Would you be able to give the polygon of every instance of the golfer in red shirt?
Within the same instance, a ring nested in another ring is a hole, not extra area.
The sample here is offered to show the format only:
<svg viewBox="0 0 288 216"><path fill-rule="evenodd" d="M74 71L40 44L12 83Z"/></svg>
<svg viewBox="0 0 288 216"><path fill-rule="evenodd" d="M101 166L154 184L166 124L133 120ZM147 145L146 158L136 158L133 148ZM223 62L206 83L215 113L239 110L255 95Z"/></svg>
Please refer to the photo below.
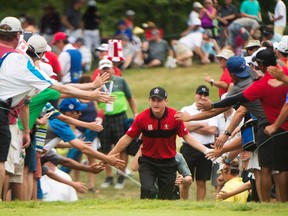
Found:
<svg viewBox="0 0 288 216"><path fill-rule="evenodd" d="M182 137L189 145L206 154L211 150L198 142L191 136L181 120L176 120L174 117L176 110L166 106L168 101L166 90L161 87L156 87L151 90L149 96L149 104L150 108L145 110L137 116L132 125L123 137L118 142L114 148L109 154L112 154L123 151L129 145L133 139L138 137L142 132L142 138L143 142L142 147L142 155L139 159L139 172L141 187L141 199L153 199L157 197L157 193L159 199L172 199L176 176L177 166L175 159L176 151L176 135Z"/></svg>

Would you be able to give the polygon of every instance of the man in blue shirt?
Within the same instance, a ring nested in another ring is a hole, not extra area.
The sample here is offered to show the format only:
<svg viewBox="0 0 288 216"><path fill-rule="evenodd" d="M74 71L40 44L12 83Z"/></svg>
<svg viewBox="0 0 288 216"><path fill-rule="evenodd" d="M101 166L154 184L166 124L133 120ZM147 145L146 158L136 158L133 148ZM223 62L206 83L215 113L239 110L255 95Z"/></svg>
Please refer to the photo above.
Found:
<svg viewBox="0 0 288 216"><path fill-rule="evenodd" d="M91 147L87 145L81 140L74 135L73 131L69 125L55 118L55 119L49 121L49 126L47 132L46 143L55 138L55 137L59 137L65 142L67 142L84 153L90 156L98 159L117 168L124 167L125 162L117 158L117 154L110 156L101 153L95 150ZM76 119L81 115L81 111L88 106L85 104L81 104L79 100L75 98L68 98L70 99L65 99L60 103L59 108L61 112L65 115L72 117Z"/></svg>

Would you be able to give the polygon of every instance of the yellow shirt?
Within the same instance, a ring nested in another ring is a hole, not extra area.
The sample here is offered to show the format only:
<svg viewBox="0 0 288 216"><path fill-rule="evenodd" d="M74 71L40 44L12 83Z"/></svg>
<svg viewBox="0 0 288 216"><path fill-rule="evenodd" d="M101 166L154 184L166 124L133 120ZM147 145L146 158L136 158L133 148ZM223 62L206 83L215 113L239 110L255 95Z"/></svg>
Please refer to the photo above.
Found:
<svg viewBox="0 0 288 216"><path fill-rule="evenodd" d="M242 178L238 177L236 178L234 178L225 183L225 184L221 190L222 191L226 192L230 192L234 190L241 185L243 185L244 184L242 180ZM245 191L241 193L234 196L232 196L222 201L225 202L244 203L246 203L247 202L248 192L249 191Z"/></svg>

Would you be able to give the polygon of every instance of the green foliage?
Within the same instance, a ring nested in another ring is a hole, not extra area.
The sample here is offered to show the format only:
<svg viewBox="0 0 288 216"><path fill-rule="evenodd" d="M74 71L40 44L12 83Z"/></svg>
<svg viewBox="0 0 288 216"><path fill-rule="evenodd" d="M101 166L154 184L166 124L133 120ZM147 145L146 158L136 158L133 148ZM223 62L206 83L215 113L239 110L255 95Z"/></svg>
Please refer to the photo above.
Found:
<svg viewBox="0 0 288 216"><path fill-rule="evenodd" d="M169 40L174 38L177 39L180 37L180 33L186 28L186 23L189 14L192 9L192 5L194 1L188 0L132 0L96 0L102 18L101 31L104 37L112 36L115 30L117 21L122 18L127 9L131 9L136 12L135 21L135 25L141 27L143 22L150 21L156 22L154 23L165 30L164 38ZM1 19L6 16L18 16L22 13L25 13L35 18L38 23L43 13L42 7L50 3L56 6L57 10L62 14L68 6L72 4L73 0L47 0L44 2L41 0L24 1L14 0L1 0L1 6L0 17ZM270 24L267 17L267 11L274 11L276 1L259 0L262 10L263 24ZM233 0L233 4L239 7L243 0ZM224 0L219 0L219 5L223 5ZM288 0L284 0L284 3L288 4ZM85 11L85 5L82 10ZM203 3L203 0L198 1Z"/></svg>

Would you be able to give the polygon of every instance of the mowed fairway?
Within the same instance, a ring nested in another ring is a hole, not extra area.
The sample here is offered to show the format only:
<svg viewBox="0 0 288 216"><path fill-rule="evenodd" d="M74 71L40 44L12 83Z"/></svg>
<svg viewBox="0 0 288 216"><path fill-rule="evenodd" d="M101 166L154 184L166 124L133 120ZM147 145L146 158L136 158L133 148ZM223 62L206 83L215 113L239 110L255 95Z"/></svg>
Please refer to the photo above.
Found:
<svg viewBox="0 0 288 216"><path fill-rule="evenodd" d="M157 216L161 215L166 216L210 216L252 216L256 215L267 216L288 216L288 204L257 204L253 203L245 204L218 203L212 202L173 201L145 200L111 200L113 199L105 200L83 200L73 203L69 203L53 202L49 203L39 202L28 202L0 203L0 208L1 216L71 216L93 216L97 215L102 216Z"/></svg>
<svg viewBox="0 0 288 216"><path fill-rule="evenodd" d="M71 203L59 202L36 202L32 201L26 202L4 202L0 203L0 216L75 216L100 216L105 215L110 216L147 216L182 216L186 215L193 216L252 216L256 215L267 216L288 216L288 204L263 204L255 203L241 204L221 203L213 201L214 188L207 181L207 191L206 202L195 202L195 183L192 184L189 196L189 200L185 201L179 200L175 201L143 200L139 200L139 187L127 179L125 189L121 190L116 190L112 188L106 189L101 189L99 194L88 193L86 194L79 194L79 201ZM209 73L215 80L219 79L222 71L217 63L207 65L194 64L192 68L178 68L174 70L170 70L165 68L149 69L136 69L125 71L123 73L134 95L140 112L148 107L148 94L150 89L156 86L163 86L168 92L168 105L178 110L182 107L193 103L195 91L198 85L205 84L210 87L212 100L218 100L218 92L215 87L211 87L204 80L204 74ZM96 176L96 186L99 188L105 177L105 173L103 172ZM87 183L87 175L81 172L81 180ZM138 174L134 173L133 178L138 180ZM130 109L127 114L132 117ZM180 138L177 143L181 145Z"/></svg>

